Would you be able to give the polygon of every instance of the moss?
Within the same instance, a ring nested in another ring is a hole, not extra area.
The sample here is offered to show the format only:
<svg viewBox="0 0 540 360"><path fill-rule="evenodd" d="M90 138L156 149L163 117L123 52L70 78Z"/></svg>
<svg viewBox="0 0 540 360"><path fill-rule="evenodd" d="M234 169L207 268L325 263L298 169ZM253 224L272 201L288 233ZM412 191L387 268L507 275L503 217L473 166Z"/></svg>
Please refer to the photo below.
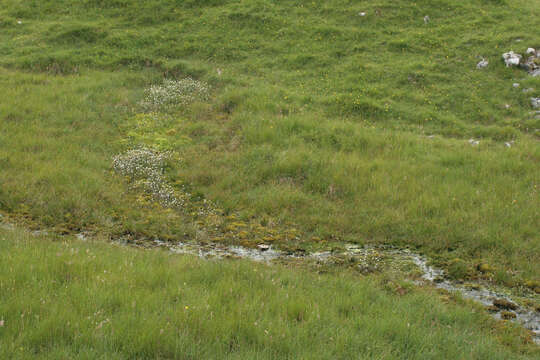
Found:
<svg viewBox="0 0 540 360"><path fill-rule="evenodd" d="M492 273L496 270L488 264L486 263L481 263L477 265L476 269L482 273Z"/></svg>
<svg viewBox="0 0 540 360"><path fill-rule="evenodd" d="M502 311L500 315L501 315L501 318L506 320L515 319L517 317L515 313L508 311Z"/></svg>
<svg viewBox="0 0 540 360"><path fill-rule="evenodd" d="M478 284L471 283L467 283L466 285L465 283L465 287L468 289L473 290L480 290L481 288L482 287Z"/></svg>
<svg viewBox="0 0 540 360"><path fill-rule="evenodd" d="M534 290L536 288L540 287L540 283L538 281L532 280L528 280L524 282L525 286L529 288Z"/></svg>
<svg viewBox="0 0 540 360"><path fill-rule="evenodd" d="M493 305L497 307L498 308L506 310L513 310L517 309L517 305L512 302L505 299L500 298L493 301Z"/></svg>

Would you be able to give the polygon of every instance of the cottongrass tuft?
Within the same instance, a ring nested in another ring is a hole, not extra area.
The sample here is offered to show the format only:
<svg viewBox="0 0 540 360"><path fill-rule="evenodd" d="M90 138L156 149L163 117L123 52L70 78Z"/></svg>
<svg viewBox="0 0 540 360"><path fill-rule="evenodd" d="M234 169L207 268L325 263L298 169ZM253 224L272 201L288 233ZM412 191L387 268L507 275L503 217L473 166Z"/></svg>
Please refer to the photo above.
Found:
<svg viewBox="0 0 540 360"><path fill-rule="evenodd" d="M162 85L154 85L145 90L144 99L138 104L147 112L161 110L166 110L178 106L185 106L197 100L207 100L209 96L209 87L207 83L189 78L178 80L165 80Z"/></svg>
<svg viewBox="0 0 540 360"><path fill-rule="evenodd" d="M183 207L185 203L185 199L177 195L172 187L166 181L164 177L164 168L166 160L170 158L170 154L166 152L160 152L147 148L144 147L130 150L122 154L116 155L113 159L113 167L115 171L129 178L135 187L142 187L147 192L152 195L153 198L164 206L171 207Z"/></svg>

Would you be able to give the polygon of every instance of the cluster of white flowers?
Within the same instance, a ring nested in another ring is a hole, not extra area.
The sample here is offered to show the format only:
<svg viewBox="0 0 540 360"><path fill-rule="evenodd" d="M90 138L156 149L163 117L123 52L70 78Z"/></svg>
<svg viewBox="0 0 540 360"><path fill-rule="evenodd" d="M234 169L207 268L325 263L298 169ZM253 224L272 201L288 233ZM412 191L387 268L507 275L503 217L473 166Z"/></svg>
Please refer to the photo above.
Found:
<svg viewBox="0 0 540 360"><path fill-rule="evenodd" d="M174 190L166 181L164 177L164 167L165 161L169 158L169 154L159 152L146 148L139 148L130 150L123 154L116 155L113 159L113 166L116 172L128 177L137 186L142 186L146 191L152 195L155 200L168 207L182 207L185 203L185 198L177 196Z"/></svg>
<svg viewBox="0 0 540 360"><path fill-rule="evenodd" d="M161 177L165 161L169 158L169 153L160 153L144 147L142 148L132 149L123 154L116 155L113 159L113 166L115 170L125 176L127 176L134 180L156 176Z"/></svg>
<svg viewBox="0 0 540 360"><path fill-rule="evenodd" d="M179 80L165 80L162 85L154 85L146 90L144 98L139 104L145 111L155 111L172 107L186 105L196 100L207 100L209 96L209 86L204 82L198 81L191 78L187 78Z"/></svg>

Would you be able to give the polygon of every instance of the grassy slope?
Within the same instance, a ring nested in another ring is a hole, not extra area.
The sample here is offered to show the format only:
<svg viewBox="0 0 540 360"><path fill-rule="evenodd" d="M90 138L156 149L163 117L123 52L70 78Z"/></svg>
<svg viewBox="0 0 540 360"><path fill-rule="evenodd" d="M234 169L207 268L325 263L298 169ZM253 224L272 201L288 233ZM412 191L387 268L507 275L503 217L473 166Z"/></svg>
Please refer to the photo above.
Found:
<svg viewBox="0 0 540 360"><path fill-rule="evenodd" d="M121 149L125 122L138 110L134 106L144 87L167 76L198 76L212 83L216 91L212 103L177 113L171 126L187 139L173 146L185 160L170 169L170 176L188 183L224 208L278 224L292 222L306 234L328 239L409 244L446 259L463 258L471 265L482 259L500 270L493 275L502 282L515 283L515 279L538 279L539 269L538 206L539 150L535 131L540 125L528 115L528 96L538 96L538 79L524 79L524 72L506 68L498 61L502 51L536 46L533 30L540 26L536 1L429 1L407 2L381 1L359 2L247 1L20 1L8 0L0 8L0 52L2 101L0 105L0 209L27 217L49 226L98 229L106 233L144 233L177 238L193 230L179 215L138 205L110 173L110 157ZM485 71L476 71L477 55L488 57L492 64ZM515 81L537 90L525 96L510 85ZM480 147L470 147L465 139L482 136ZM501 141L515 139L516 145L508 150ZM432 20L427 26L422 19L426 13ZM367 11L367 18L357 16L358 11ZM439 135L430 140L425 134Z"/></svg>
<svg viewBox="0 0 540 360"><path fill-rule="evenodd" d="M523 345L517 336L520 329L496 322L483 312L476 312L467 304L448 303L448 297L431 290L416 288L401 297L395 293L396 284L379 277L358 278L347 273L337 275L316 275L310 272L238 261L215 262L158 252L124 248L109 244L33 237L26 233L0 230L0 250L3 255L0 264L0 321L0 358L11 359L125 359L130 358L227 359L413 359L471 358L486 359L533 359L539 348Z"/></svg>

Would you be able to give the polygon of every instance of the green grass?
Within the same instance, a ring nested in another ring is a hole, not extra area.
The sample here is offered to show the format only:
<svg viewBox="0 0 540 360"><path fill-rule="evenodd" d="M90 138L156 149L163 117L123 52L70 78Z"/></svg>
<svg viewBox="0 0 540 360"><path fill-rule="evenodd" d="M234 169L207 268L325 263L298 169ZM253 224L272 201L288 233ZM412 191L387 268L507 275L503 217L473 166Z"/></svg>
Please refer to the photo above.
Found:
<svg viewBox="0 0 540 360"><path fill-rule="evenodd" d="M471 277L478 262L488 263L498 270L487 277L512 286L539 278L538 178L539 170L538 121L530 116L529 96L539 96L539 79L527 78L522 70L505 68L500 59L501 52L540 45L531 30L540 27L538 1L445 0L408 2L382 1L195 1L4 1L0 10L0 88L4 98L0 104L0 210L20 220L66 232L91 229L106 236L127 235L175 239L192 238L197 231L193 219L141 202L111 170L111 156L130 146L144 143L173 150L182 161L169 164L168 175L172 183L187 185L193 194L213 200L226 214L237 213L242 219L278 229L296 228L305 242L313 238L331 242L389 243L416 247L436 258L442 267L455 257L465 260ZM132 126L144 88L167 77L206 79L214 89L211 101L161 115L160 124L137 134ZM476 70L477 55L491 60L488 69ZM527 95L512 87L513 81L536 89ZM477 148L466 143L472 137L482 140ZM263 241L257 234L249 236L252 243ZM506 148L503 141L516 140L513 148ZM423 16L430 15L431 22L424 25Z"/></svg>
<svg viewBox="0 0 540 360"><path fill-rule="evenodd" d="M453 300L431 289L411 288L401 297L395 290L399 283L381 276L360 277L347 273L320 275L300 269L261 265L243 261L205 261L189 256L181 256L159 251L146 251L98 242L83 242L67 238L32 237L25 232L0 230L0 246L2 257L0 264L0 321L0 357L6 359L136 359L149 358L202 359L413 359L472 358L479 359L534 359L539 349L523 343L525 337L515 325L498 323L468 303Z"/></svg>
<svg viewBox="0 0 540 360"><path fill-rule="evenodd" d="M495 322L479 307L430 289L408 285L386 273L361 278L338 266L324 276L300 267L268 266L240 261L209 262L189 257L106 245L106 239L144 240L151 239L212 241L253 245L263 242L291 250L338 246L344 242L401 245L429 255L455 279L481 279L512 287L514 292L537 301L540 246L538 120L530 115L529 97L540 97L540 82L518 69L505 68L500 58L504 51L540 47L535 29L540 28L539 1L522 0L350 1L186 0L3 0L0 9L0 215L25 227L65 234L88 231L101 241L79 242L65 238L34 238L25 233L0 231L0 358L248 358L369 358L536 358L539 349L527 344L524 331L509 323ZM112 170L112 156L141 145L172 153L164 179L188 200L184 210L164 208ZM139 104L148 86L189 76L209 83L211 99L146 115ZM491 61L487 69L475 69L480 56ZM480 146L470 146L468 138L480 139ZM510 149L503 142L514 140Z"/></svg>

